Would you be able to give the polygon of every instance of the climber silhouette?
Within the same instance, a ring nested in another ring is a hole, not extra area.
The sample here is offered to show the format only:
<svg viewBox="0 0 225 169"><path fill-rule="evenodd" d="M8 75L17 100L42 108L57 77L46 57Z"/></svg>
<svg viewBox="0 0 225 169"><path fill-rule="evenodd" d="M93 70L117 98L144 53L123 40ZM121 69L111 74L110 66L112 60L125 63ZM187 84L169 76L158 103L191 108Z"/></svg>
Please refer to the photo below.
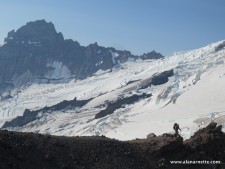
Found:
<svg viewBox="0 0 225 169"><path fill-rule="evenodd" d="M178 130L182 131L181 130L179 126L179 124L175 123L173 127L174 131L175 129L175 134L176 138L178 136L180 136Z"/></svg>

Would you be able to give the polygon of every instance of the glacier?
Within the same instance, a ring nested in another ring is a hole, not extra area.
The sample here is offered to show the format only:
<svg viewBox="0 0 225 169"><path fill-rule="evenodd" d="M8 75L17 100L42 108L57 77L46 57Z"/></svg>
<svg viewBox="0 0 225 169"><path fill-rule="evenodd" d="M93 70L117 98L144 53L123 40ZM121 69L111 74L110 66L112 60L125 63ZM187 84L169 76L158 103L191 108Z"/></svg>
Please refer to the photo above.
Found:
<svg viewBox="0 0 225 169"><path fill-rule="evenodd" d="M54 111L47 113L38 113L37 119L23 126L13 127L7 128L8 130L70 136L78 136L103 135L121 140L128 140L138 138L145 138L150 132L159 135L165 132L172 133L173 129L172 127L175 122L179 123L182 130L180 135L186 139L196 131L214 121L222 125L224 131L225 121L225 63L225 54L224 41L219 41L199 49L183 52L177 52L170 56L156 60L130 60L115 67L111 70L100 70L92 76L82 80L73 78L69 79L72 76L70 71L59 62L53 62L50 66L54 68L54 71L46 76L58 78L66 78L65 82L57 83L32 83L23 87L15 88L10 92L14 93L12 98L6 99L0 101L0 126L3 126L6 121L10 121L19 116L23 116L25 109L36 110L55 105L63 100L73 100L75 96L79 100L93 99L82 107L71 109L66 109L62 111ZM126 104L109 115L96 119L96 114L105 109L109 103L114 102L120 98L124 98L134 95L140 95L144 93L151 94L151 97L140 99L131 104ZM174 75L168 77L168 81L157 84L153 83L153 79L163 73L172 70ZM21 79L26 78L31 78L28 71ZM20 79L14 79L19 85ZM116 56L116 53L111 54Z"/></svg>

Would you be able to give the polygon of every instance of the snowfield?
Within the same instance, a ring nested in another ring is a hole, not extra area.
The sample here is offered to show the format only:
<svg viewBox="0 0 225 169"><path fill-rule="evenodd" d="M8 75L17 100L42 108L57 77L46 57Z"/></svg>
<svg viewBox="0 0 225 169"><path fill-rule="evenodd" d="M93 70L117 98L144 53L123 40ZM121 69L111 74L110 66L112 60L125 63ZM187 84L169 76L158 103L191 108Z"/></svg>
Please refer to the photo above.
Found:
<svg viewBox="0 0 225 169"><path fill-rule="evenodd" d="M72 109L66 109L62 111L53 111L49 113L39 113L37 120L33 121L26 125L21 127L7 128L16 131L46 133L46 134L71 136L82 135L104 135L108 137L122 140L126 140L138 138L145 138L147 134L154 133L157 135L167 132L173 132L172 126L175 122L179 123L182 130L181 134L185 139L190 137L196 130L205 126L213 120L222 125L224 131L225 120L225 48L218 49L218 46L224 42L220 41L199 49L185 52L180 52L176 53L172 56L157 60L145 60L129 61L116 67L112 70L104 71L100 70L94 75L83 80L72 79L69 83L51 84L33 84L12 90L13 97L9 99L0 101L0 125L2 126L6 121L10 121L18 116L22 116L25 109L36 110L40 109L46 106L52 106L64 100L73 100L76 96L79 101L94 98L84 106L79 108ZM106 108L107 103L115 101L122 96L125 97L136 94L141 94L143 93L152 94L152 96L147 98L141 99L132 104L127 104L113 112L114 113L98 119L94 118L97 113ZM161 73L169 70L173 70L173 76L169 77L169 81L160 85L145 86L151 79ZM61 64L56 62L58 66L62 69ZM113 52L114 57L118 56ZM68 69L63 72L69 72Z"/></svg>

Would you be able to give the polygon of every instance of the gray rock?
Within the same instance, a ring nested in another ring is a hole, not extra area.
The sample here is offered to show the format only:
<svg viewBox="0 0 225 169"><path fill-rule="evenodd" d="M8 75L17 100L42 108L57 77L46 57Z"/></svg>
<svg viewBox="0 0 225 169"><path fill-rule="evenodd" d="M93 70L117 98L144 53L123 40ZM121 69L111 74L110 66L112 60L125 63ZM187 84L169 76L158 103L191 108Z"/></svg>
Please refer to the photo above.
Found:
<svg viewBox="0 0 225 169"><path fill-rule="evenodd" d="M157 136L153 133L149 133L151 134L148 134L146 139L148 139L156 137Z"/></svg>

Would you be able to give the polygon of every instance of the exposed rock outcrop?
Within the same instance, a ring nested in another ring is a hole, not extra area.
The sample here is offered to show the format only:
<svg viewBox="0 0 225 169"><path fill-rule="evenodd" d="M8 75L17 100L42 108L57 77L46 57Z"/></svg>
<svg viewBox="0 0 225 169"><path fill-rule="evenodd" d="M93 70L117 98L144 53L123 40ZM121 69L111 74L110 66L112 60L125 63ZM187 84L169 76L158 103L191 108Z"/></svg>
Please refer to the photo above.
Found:
<svg viewBox="0 0 225 169"><path fill-rule="evenodd" d="M224 47L225 49L225 41L224 41L219 45L215 48L215 50L216 52L223 49Z"/></svg>
<svg viewBox="0 0 225 169"><path fill-rule="evenodd" d="M95 115L95 119L101 118L113 113L114 113L115 110L121 108L125 105L128 104L132 104L140 99L146 98L149 97L153 96L150 94L146 94L144 93L140 95L135 95L137 94L128 97L122 98L120 98L115 101L111 103L108 103L107 107L105 108L107 109L102 110L98 113Z"/></svg>

